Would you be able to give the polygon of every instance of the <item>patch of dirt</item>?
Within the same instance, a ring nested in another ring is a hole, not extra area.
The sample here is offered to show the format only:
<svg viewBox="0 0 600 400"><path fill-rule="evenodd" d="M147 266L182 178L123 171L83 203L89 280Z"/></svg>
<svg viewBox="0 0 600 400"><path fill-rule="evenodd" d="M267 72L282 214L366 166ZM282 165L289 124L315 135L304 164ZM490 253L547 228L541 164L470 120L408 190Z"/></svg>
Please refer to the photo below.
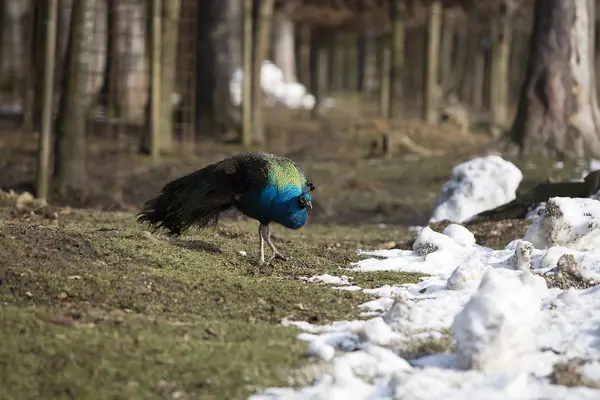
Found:
<svg viewBox="0 0 600 400"><path fill-rule="evenodd" d="M399 349L399 356L408 360L412 360L436 354L450 353L455 351L455 346L454 341L451 335L447 334L438 339L417 340L411 344L408 348Z"/></svg>
<svg viewBox="0 0 600 400"><path fill-rule="evenodd" d="M542 275L546 281L549 288L559 288L565 290L569 288L582 289L586 289L594 286L598 284L598 282L583 278L581 271L581 267L577 262L572 254L563 254L558 260L556 269L547 274Z"/></svg>
<svg viewBox="0 0 600 400"><path fill-rule="evenodd" d="M501 221L485 222L469 225L471 224L466 224L466 226L474 235L478 244L496 249L502 249L510 242L518 238L522 238L532 222L531 220L510 219Z"/></svg>
<svg viewBox="0 0 600 400"><path fill-rule="evenodd" d="M570 387L578 387L582 386L596 389L600 389L600 382L590 380L582 374L581 369L586 363L585 360L577 358L564 363L558 363L554 365L552 374L550 376L550 381L552 384Z"/></svg>
<svg viewBox="0 0 600 400"><path fill-rule="evenodd" d="M546 281L548 288L559 288L565 290L570 288L579 289L587 289L597 285L597 282L589 281L582 280L582 278L574 275L561 273L554 275L541 275Z"/></svg>
<svg viewBox="0 0 600 400"><path fill-rule="evenodd" d="M25 259L38 258L43 259L48 258L48 253L53 252L52 259L61 258L64 262L75 261L83 257L89 260L99 259L100 255L91 241L82 235L75 234L71 235L66 235L53 228L43 228L36 226L31 226L20 224L8 224L1 227L0 232L0 237L4 241L13 241L19 244L18 246L10 246L11 252L4 251L0 253L0 264L7 265L18 259Z"/></svg>

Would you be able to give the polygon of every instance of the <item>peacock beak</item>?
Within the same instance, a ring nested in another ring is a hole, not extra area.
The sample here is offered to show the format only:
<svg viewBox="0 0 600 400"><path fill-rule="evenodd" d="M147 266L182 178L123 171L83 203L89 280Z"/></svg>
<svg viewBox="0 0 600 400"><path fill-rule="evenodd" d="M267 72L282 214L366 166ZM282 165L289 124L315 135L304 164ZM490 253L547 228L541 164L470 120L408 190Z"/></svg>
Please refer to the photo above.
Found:
<svg viewBox="0 0 600 400"><path fill-rule="evenodd" d="M313 205L312 207L312 203L311 201L307 201L307 205L312 211Z"/></svg>

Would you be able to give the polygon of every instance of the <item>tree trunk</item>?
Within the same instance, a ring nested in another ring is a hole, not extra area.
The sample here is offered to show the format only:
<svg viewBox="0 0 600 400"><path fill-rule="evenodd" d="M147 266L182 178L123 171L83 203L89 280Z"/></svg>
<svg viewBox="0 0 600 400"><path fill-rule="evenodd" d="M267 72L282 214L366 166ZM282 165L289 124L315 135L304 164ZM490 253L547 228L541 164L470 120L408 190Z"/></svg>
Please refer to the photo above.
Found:
<svg viewBox="0 0 600 400"><path fill-rule="evenodd" d="M405 31L400 8L402 3L397 0L392 0L390 6L390 17L392 25L391 42L391 61L392 63L390 73L390 110L389 114L390 118L394 115L394 111L393 106L400 103L402 95L402 82L404 67L404 55Z"/></svg>
<svg viewBox="0 0 600 400"><path fill-rule="evenodd" d="M252 72L253 66L253 53L254 43L253 26L254 22L253 13L253 0L244 0L243 5L243 24L242 64L243 77L242 84L242 101L241 105L242 109L242 131L241 142L247 148L251 146L252 142L252 133L253 99L252 92L255 76Z"/></svg>
<svg viewBox="0 0 600 400"><path fill-rule="evenodd" d="M424 86L426 67L426 52L427 32L426 27L422 26L407 32L406 48L406 54L412 55L406 61L406 75L405 79L406 88L404 97L407 104L412 103L417 106L411 110L418 115L421 115L424 102Z"/></svg>
<svg viewBox="0 0 600 400"><path fill-rule="evenodd" d="M509 9L509 2L506 1L500 12L492 22L492 51L490 63L490 94L489 98L490 116L490 131L494 137L498 137L507 122L508 116L509 73L510 53L512 38L512 29L511 24L512 10Z"/></svg>
<svg viewBox="0 0 600 400"><path fill-rule="evenodd" d="M311 49L311 56L310 60L311 70L311 92L315 98L315 104L311 112L312 117L316 117L320 106L325 95L326 91L328 77L327 60L326 41L327 35L320 31L313 31Z"/></svg>
<svg viewBox="0 0 600 400"><path fill-rule="evenodd" d="M460 23L456 30L456 51L454 63L454 67L452 71L452 84L448 89L449 92L454 93L458 95L461 84L465 78L470 79L472 78L470 76L466 76L466 72L468 61L469 32L467 23L467 18L465 18L464 23ZM465 101L465 96L461 98Z"/></svg>
<svg viewBox="0 0 600 400"><path fill-rule="evenodd" d="M345 45L347 49L346 54L345 69L344 67L346 80L345 81L345 88L351 92L354 92L358 90L358 59L357 44L356 35L352 33L348 33L346 37Z"/></svg>
<svg viewBox="0 0 600 400"><path fill-rule="evenodd" d="M295 52L295 42L294 25L292 21L284 15L281 15L277 17L276 25L275 58L275 63L282 71L285 82L297 82Z"/></svg>
<svg viewBox="0 0 600 400"><path fill-rule="evenodd" d="M197 136L238 136L241 131L241 110L232 103L229 85L234 69L241 64L241 2L237 0L203 0L202 5L197 7L198 17L197 41L196 86L196 122Z"/></svg>
<svg viewBox="0 0 600 400"><path fill-rule="evenodd" d="M300 29L300 34L299 55L300 58L299 63L300 81L306 88L311 87L311 78L312 80L310 63L311 53L311 28L307 26L302 26Z"/></svg>
<svg viewBox="0 0 600 400"><path fill-rule="evenodd" d="M509 104L515 105L519 102L520 89L524 81L527 63L528 52L529 48L530 35L522 33L515 32L512 42L510 73L510 77ZM516 106L511 109L512 114L515 112Z"/></svg>
<svg viewBox="0 0 600 400"><path fill-rule="evenodd" d="M173 96L175 92L175 81L177 70L177 47L179 35L179 20L181 5L181 0L167 0L163 1L162 30L162 40L161 59L162 59L161 72L161 138L160 142L161 152L165 153L169 153L173 151Z"/></svg>
<svg viewBox="0 0 600 400"><path fill-rule="evenodd" d="M252 92L253 96L253 105L252 109L253 115L253 141L258 144L264 144L266 140L263 117L264 97L261 82L261 71L263 62L266 60L270 45L271 29L274 12L274 0L255 0L254 4L257 12L254 26L255 30L254 52Z"/></svg>
<svg viewBox="0 0 600 400"><path fill-rule="evenodd" d="M48 8L46 21L45 44L44 54L46 59L43 72L44 76L44 87L42 105L43 106L42 113L41 128L38 143L38 158L36 182L36 196L41 199L47 199L49 190L49 180L51 172L51 157L52 139L51 130L52 122L54 79L53 79L55 64L56 53L55 49L56 43L57 19L58 0L51 0L47 2Z"/></svg>
<svg viewBox="0 0 600 400"><path fill-rule="evenodd" d="M62 88L55 130L56 134L55 147L55 176L58 190L61 195L65 195L71 190L79 192L85 188L86 174L85 164L86 144L85 139L86 121L93 94L87 87L87 78L86 73L91 70L94 58L91 52L94 38L94 19L96 0L74 0L69 37L67 46L65 67L63 71Z"/></svg>
<svg viewBox="0 0 600 400"><path fill-rule="evenodd" d="M361 91L368 95L374 93L377 87L377 78L378 74L377 67L377 43L375 35L372 31L365 31L359 38L359 60L361 61L359 73L359 86Z"/></svg>
<svg viewBox="0 0 600 400"><path fill-rule="evenodd" d="M0 2L0 82L7 87L11 87L14 93L17 93L19 80L23 78L23 66L25 43L25 37L24 26L21 21L27 13L30 12L30 2L22 0L5 0Z"/></svg>
<svg viewBox="0 0 600 400"><path fill-rule="evenodd" d="M526 78L522 87L518 112L509 137L518 145L522 156L536 151L561 158L568 157L600 156L600 110L598 106L595 88L594 65L594 34L595 0L535 0L534 23Z"/></svg>
<svg viewBox="0 0 600 400"><path fill-rule="evenodd" d="M486 59L484 51L480 48L479 44L480 40L477 36L477 47L474 56L473 64L472 91L470 96L473 107L478 110L481 110L483 106L484 93L485 89L485 59Z"/></svg>
<svg viewBox="0 0 600 400"><path fill-rule="evenodd" d="M430 6L429 14L428 29L427 54L425 87L424 92L425 96L424 101L424 117L427 123L437 123L439 119L439 113L438 104L440 92L438 77L439 56L440 44L440 35L442 15L442 6L440 1L434 1Z"/></svg>
<svg viewBox="0 0 600 400"><path fill-rule="evenodd" d="M451 10L444 10L442 19L443 23L441 32L440 57L440 83L442 88L441 92L445 94L453 84L453 63L454 45L455 29L454 16Z"/></svg>
<svg viewBox="0 0 600 400"><path fill-rule="evenodd" d="M467 21L466 55L465 71L460 84L460 96L462 100L473 106L473 99L472 95L473 91L475 71L475 64L476 56L479 50L478 47L478 36L475 30L474 24L477 22L477 18L473 16L468 16Z"/></svg>
<svg viewBox="0 0 600 400"><path fill-rule="evenodd" d="M391 38L385 36L380 39L380 52L381 56L380 71L379 98L379 114L382 119L389 119L391 115L391 71L392 67L391 50Z"/></svg>
<svg viewBox="0 0 600 400"><path fill-rule="evenodd" d="M151 9L150 18L151 26L149 30L151 38L151 48L149 52L151 60L150 65L150 70L151 78L149 102L150 110L147 122L150 134L150 154L153 161L157 161L160 156L161 150L161 94L162 47L162 10L163 0L151 0Z"/></svg>
<svg viewBox="0 0 600 400"><path fill-rule="evenodd" d="M329 49L331 62L330 75L333 79L330 83L332 91L339 92L343 91L345 55L346 51L343 34L331 34L329 41Z"/></svg>
<svg viewBox="0 0 600 400"><path fill-rule="evenodd" d="M117 0L107 0L106 36L107 54L102 87L100 93L100 104L105 107L106 113L110 118L118 118L129 122L142 123L144 119L145 106L148 99L148 62L146 56L147 51L146 34L147 30L143 21L146 10L144 5L133 2L124 2Z"/></svg>

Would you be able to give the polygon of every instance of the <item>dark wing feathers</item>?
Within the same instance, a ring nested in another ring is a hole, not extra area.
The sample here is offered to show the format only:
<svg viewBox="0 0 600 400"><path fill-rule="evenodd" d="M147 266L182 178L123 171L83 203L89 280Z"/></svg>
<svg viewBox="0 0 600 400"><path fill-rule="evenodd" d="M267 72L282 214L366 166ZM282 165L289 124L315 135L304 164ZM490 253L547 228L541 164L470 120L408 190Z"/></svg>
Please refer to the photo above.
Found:
<svg viewBox="0 0 600 400"><path fill-rule="evenodd" d="M229 158L215 164L215 168L214 172L216 179L222 180L229 189L235 195L239 195L253 188L265 187L268 183L268 158L257 156L263 154L267 155L267 153L245 153Z"/></svg>
<svg viewBox="0 0 600 400"><path fill-rule="evenodd" d="M275 156L265 153L245 153L223 160L170 182L163 187L160 194L146 203L138 216L138 222L148 222L151 230L155 231L160 228L165 228L172 234L178 236L193 225L204 227L212 222L216 223L220 214L232 208L235 197L253 188L264 187L268 182L268 167L269 159Z"/></svg>

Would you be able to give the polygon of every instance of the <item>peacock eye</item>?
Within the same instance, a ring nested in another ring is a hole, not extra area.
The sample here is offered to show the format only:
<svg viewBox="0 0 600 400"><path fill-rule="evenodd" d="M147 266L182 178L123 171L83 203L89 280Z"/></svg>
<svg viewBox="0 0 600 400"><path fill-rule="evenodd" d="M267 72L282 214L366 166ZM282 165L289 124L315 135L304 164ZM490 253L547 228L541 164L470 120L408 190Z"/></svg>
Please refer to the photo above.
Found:
<svg viewBox="0 0 600 400"><path fill-rule="evenodd" d="M302 194L299 198L300 204L304 207L306 207L308 205L308 201L306 197L303 195Z"/></svg>
<svg viewBox="0 0 600 400"><path fill-rule="evenodd" d="M299 196L299 199L300 207L303 209L309 208L312 209L312 204L310 196L311 195L303 194Z"/></svg>

